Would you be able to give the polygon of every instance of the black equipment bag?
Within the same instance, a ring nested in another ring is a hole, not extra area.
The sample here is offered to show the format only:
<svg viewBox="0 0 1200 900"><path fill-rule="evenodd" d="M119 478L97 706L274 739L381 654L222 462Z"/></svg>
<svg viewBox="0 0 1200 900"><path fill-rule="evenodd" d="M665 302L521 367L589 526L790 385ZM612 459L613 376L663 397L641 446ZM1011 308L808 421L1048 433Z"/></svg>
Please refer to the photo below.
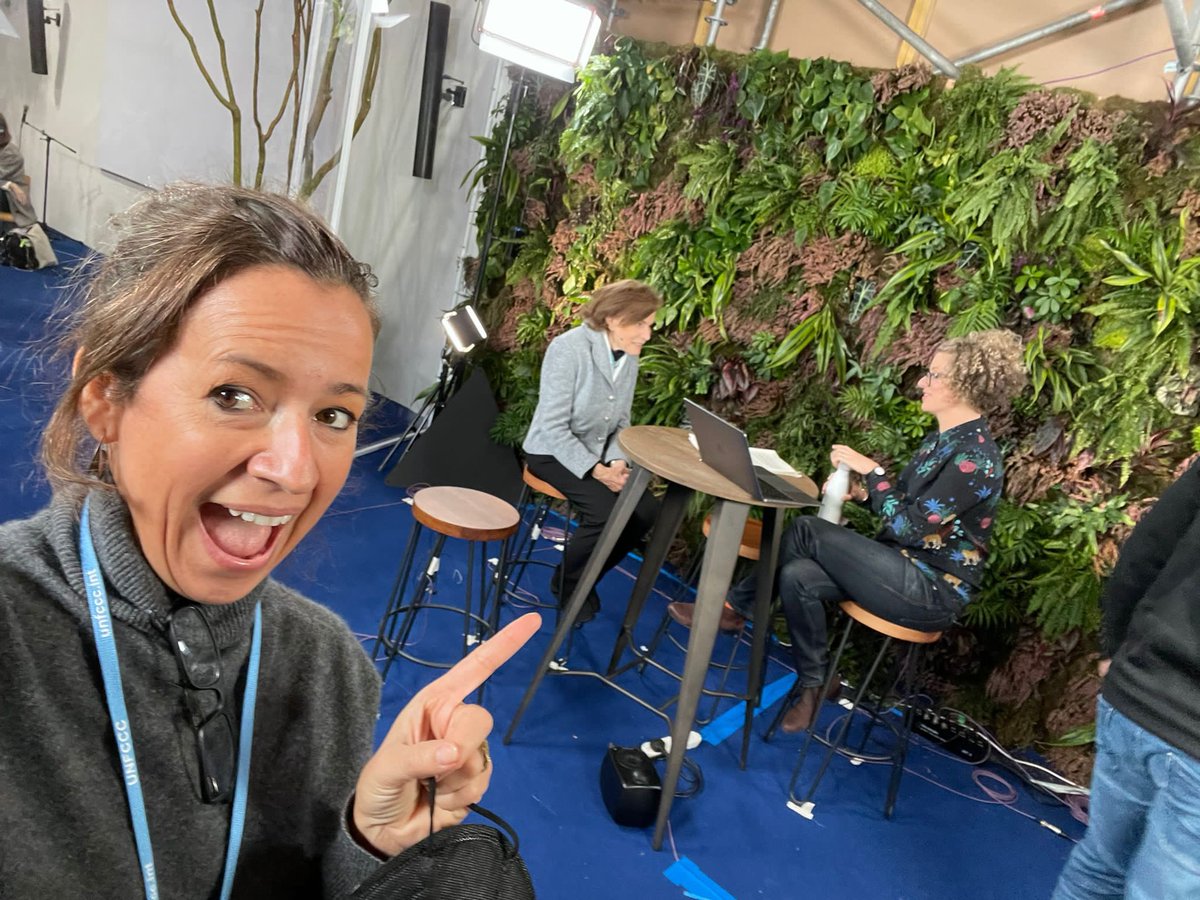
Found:
<svg viewBox="0 0 1200 900"><path fill-rule="evenodd" d="M386 862L352 894L350 900L536 900L528 870L518 852L517 836L511 826L494 814L476 805L470 805L473 811L497 823L508 835L489 825L468 824L449 827L434 833Z"/></svg>
<svg viewBox="0 0 1200 900"><path fill-rule="evenodd" d="M14 229L4 234L0 240L0 263L25 270L35 270L39 268L39 264L33 242L30 238L19 230Z"/></svg>

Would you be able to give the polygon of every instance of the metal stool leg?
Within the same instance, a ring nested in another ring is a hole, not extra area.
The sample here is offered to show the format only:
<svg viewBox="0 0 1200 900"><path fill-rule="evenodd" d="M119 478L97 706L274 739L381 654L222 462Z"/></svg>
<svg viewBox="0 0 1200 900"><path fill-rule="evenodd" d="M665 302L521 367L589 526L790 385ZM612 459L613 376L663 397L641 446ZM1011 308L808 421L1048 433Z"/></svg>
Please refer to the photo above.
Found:
<svg viewBox="0 0 1200 900"><path fill-rule="evenodd" d="M381 618L378 632L370 654L372 660L377 659L379 647L384 642L391 623L397 616L403 594L403 587L411 573L411 568L422 526L414 521L413 527L410 531L410 537L404 555L386 605L384 614Z"/></svg>
<svg viewBox="0 0 1200 900"><path fill-rule="evenodd" d="M552 498L540 495L541 499L536 506L529 526L521 531L509 550L508 559L512 560L512 572L505 572L502 581L502 595L513 599L517 599L539 608L549 608L552 604L518 597L517 592L529 564L537 565L554 566L551 562L532 559L537 540L544 534L544 523L551 511ZM564 553L569 543L571 515L570 502L566 504L563 545ZM523 498L528 494L532 494L532 490L526 485L523 494ZM560 579L559 594L562 595L562 583Z"/></svg>
<svg viewBox="0 0 1200 900"><path fill-rule="evenodd" d="M498 558L497 569L500 576L496 581L496 589L489 601L489 608L490 612L487 617L489 624L489 633L487 637L494 635L499 629L502 597L504 596L503 586L507 580L504 575L510 559L512 558L509 540L501 541L500 554Z"/></svg>
<svg viewBox="0 0 1200 900"><path fill-rule="evenodd" d="M906 691L902 683L909 663L912 645L909 645L910 649L902 658L897 658L895 666L895 677L890 679L888 683L891 686L880 693L880 700L886 700L893 688L900 688L900 698L904 698ZM881 712L878 707L872 707L869 713L870 719L857 749L860 754L865 752L866 745L875 726L882 723Z"/></svg>
<svg viewBox="0 0 1200 900"><path fill-rule="evenodd" d="M643 661L639 663L636 668L639 674L644 672L646 665L646 659L654 656L661 641L668 629L671 620L669 614L664 611L662 618L657 628L653 637L643 653Z"/></svg>
<svg viewBox="0 0 1200 900"><path fill-rule="evenodd" d="M557 567L558 577L558 588L557 597L566 598L565 585L565 556L569 545L571 533L570 526L572 520L570 502L568 501L565 508L563 551L563 558ZM573 645L575 629L571 629L568 633L560 655L553 661L553 665L565 669L568 664ZM567 601L563 599L556 605L555 626L556 630L563 611L563 604Z"/></svg>
<svg viewBox="0 0 1200 900"><path fill-rule="evenodd" d="M675 595L681 601L691 590L694 596L695 583L699 573L700 563L702 556L697 553L691 561L686 572L681 580L684 587ZM650 643L643 652L643 657L653 657L657 651L658 646L668 629L671 620L668 612L664 609L663 616ZM644 662L636 667L640 675L646 667Z"/></svg>
<svg viewBox="0 0 1200 900"><path fill-rule="evenodd" d="M792 802L798 802L802 806L808 805L838 748L842 746L853 716L853 710L847 713L838 731L838 735L832 742L828 742L828 748L820 767L803 800L796 801L794 794L794 785L799 775L803 757L803 752L797 762L789 788L789 798ZM854 708L857 709L866 693L878 667L891 643L891 637L886 637L853 701ZM814 717L804 749L806 750L816 730L816 718ZM848 631L852 626L852 620L847 626ZM834 673L831 669L831 680Z"/></svg>
<svg viewBox="0 0 1200 900"><path fill-rule="evenodd" d="M734 666L743 635L741 630L729 636L732 644L728 660L723 664L717 663L718 668L723 669L716 691L725 691L730 673L734 670ZM712 721L722 698L714 695L706 717L697 716L695 723L701 725L705 725ZM747 696L752 693L748 685Z"/></svg>
<svg viewBox="0 0 1200 900"><path fill-rule="evenodd" d="M417 612L420 608L426 592L433 589L446 536L439 534L422 574L418 581L410 603L399 608L397 612L403 611L404 615L398 629L399 633L393 637L388 646L388 654L380 677L386 680L389 669L401 649L407 645Z"/></svg>
<svg viewBox="0 0 1200 900"><path fill-rule="evenodd" d="M906 655L905 667L909 674L905 681L906 687L902 696L907 699L902 728L895 754L884 810L884 817L890 819L894 808L900 782L903 772L914 719L914 705L910 698L917 679L917 667L921 658L921 644L911 644Z"/></svg>
<svg viewBox="0 0 1200 900"><path fill-rule="evenodd" d="M557 571L559 576L559 596L565 596L565 555L569 547L571 536L572 509L569 499L565 505L564 513L563 536L563 547L562 551L563 557L557 567Z"/></svg>
<svg viewBox="0 0 1200 900"><path fill-rule="evenodd" d="M475 560L477 541L467 541L467 552L466 569L463 582L464 594L463 612L464 616L462 635L462 648L460 657L465 657L469 651L472 640L474 625L472 617L474 599L473 580L475 573Z"/></svg>
<svg viewBox="0 0 1200 900"><path fill-rule="evenodd" d="M508 576L504 583L506 591L515 591L520 583L531 560L533 550L540 535L542 525L549 511L550 503L548 498L543 497L535 506L528 527L522 529L516 537L513 552L511 556L515 564L512 573L504 573ZM532 490L525 485L518 509L523 509L531 498Z"/></svg>

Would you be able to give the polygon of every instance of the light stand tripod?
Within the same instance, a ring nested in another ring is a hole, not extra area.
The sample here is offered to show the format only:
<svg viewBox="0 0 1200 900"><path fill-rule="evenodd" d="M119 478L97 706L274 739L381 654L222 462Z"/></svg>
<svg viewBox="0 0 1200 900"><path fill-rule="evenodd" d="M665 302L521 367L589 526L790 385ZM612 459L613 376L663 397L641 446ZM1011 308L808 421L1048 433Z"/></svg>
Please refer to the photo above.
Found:
<svg viewBox="0 0 1200 900"><path fill-rule="evenodd" d="M46 215L47 207L51 143L56 143L73 154L77 154L77 151L33 124L23 120L22 127L26 126L39 133L46 145L45 150L45 158L43 186L43 208L41 220L42 224L46 225Z"/></svg>
<svg viewBox="0 0 1200 900"><path fill-rule="evenodd" d="M426 395L421 406L405 430L400 435L371 443L356 450L355 457L363 456L390 446L390 450L378 467L379 472L384 469L399 447L403 446L400 456L401 460L419 436L425 432L453 394L462 374L465 363L465 355L455 353L448 344L442 349L441 368L437 384Z"/></svg>

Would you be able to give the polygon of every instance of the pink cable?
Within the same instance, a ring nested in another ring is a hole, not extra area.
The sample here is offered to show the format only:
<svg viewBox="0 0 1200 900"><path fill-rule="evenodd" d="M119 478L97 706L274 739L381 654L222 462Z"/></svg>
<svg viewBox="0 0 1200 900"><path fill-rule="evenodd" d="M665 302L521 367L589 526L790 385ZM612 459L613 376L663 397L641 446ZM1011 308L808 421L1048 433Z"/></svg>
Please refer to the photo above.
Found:
<svg viewBox="0 0 1200 900"><path fill-rule="evenodd" d="M1174 48L1167 48L1162 50L1150 52L1126 61L1086 73L1043 81L1042 85L1050 85L1087 78L1104 73L1168 52L1172 52Z"/></svg>

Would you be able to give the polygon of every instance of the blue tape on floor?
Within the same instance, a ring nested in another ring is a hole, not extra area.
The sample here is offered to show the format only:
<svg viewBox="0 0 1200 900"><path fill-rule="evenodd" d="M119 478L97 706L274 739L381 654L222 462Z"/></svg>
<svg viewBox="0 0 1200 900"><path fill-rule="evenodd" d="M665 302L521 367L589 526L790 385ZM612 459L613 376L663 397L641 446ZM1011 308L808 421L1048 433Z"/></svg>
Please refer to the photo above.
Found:
<svg viewBox="0 0 1200 900"><path fill-rule="evenodd" d="M745 715L745 701L737 704L716 718L700 731L703 741L715 745L720 743L743 727ZM776 681L764 686L761 702L755 711L755 717L786 694L796 679L795 673L790 673Z"/></svg>
<svg viewBox="0 0 1200 900"><path fill-rule="evenodd" d="M665 870L664 874L667 879L684 890L685 896L702 900L735 900L735 898L702 872L690 859L684 856Z"/></svg>

